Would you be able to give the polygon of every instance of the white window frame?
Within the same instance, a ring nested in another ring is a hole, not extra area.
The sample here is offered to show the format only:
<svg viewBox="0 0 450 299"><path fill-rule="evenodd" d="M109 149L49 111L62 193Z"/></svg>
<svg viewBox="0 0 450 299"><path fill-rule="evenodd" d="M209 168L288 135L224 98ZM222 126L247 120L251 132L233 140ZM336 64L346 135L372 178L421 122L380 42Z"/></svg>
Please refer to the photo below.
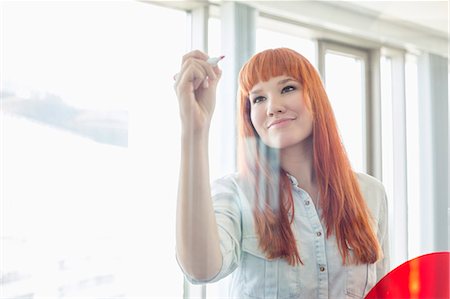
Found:
<svg viewBox="0 0 450 299"><path fill-rule="evenodd" d="M380 55L391 59L392 96L392 113L393 123L392 134L393 169L392 180L393 191L392 198L388 198L390 247L391 255L391 268L395 267L408 260L408 207L407 184L407 171L406 126L405 67L405 52L400 50L382 48Z"/></svg>

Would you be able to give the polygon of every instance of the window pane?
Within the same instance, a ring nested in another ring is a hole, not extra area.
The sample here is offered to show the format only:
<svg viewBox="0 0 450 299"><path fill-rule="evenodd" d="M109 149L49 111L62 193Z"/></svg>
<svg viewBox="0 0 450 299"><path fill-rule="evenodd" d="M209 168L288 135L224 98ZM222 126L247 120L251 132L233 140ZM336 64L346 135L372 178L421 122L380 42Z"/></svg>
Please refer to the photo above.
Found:
<svg viewBox="0 0 450 299"><path fill-rule="evenodd" d="M1 3L2 92L1 97L2 149L1 246L0 287L5 298L129 298L137 297L181 298L183 277L175 260L175 213L177 176L180 152L179 135L179 117L172 77L179 67L179 58L185 52L186 26L186 13L136 1L80 2L55 1L37 2L10 1ZM155 47L155 41L164 41L165 47Z"/></svg>
<svg viewBox="0 0 450 299"><path fill-rule="evenodd" d="M364 137L363 133L365 112L363 103L365 99L363 86L364 70L364 65L363 61L355 58L327 52L325 55L325 68L326 72L325 77L327 92L335 114L341 136L354 171L365 172L364 161Z"/></svg>

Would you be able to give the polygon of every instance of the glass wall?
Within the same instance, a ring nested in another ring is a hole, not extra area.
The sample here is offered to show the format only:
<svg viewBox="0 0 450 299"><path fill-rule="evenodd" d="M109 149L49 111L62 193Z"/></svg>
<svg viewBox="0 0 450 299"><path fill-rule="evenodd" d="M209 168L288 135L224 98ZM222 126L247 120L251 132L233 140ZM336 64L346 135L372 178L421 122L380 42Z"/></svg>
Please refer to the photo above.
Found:
<svg viewBox="0 0 450 299"><path fill-rule="evenodd" d="M222 298L228 293L229 277L215 284L194 287L186 283L175 259L175 219L180 149L180 128L177 99L173 90L173 75L177 72L191 36L189 8L175 9L132 0L115 2L1 2L1 148L2 152L1 211L1 252L0 287L5 298L138 298L179 298L183 297ZM419 105L417 57L409 54L398 56L400 60L384 54L376 63L369 60L371 49L362 49L356 43L344 45L322 40L320 34L289 21L273 20L259 15L260 24L256 29L256 51L279 47L289 47L304 55L320 71L337 120L341 136L354 170L367 172L369 135L367 116L375 117L370 101L378 100L369 93L379 66L380 100L381 161L372 161L381 164L383 182L388 198L391 247L391 254L398 265L404 251L410 259L420 254L422 228L420 205ZM224 169L233 169L234 164L222 160L221 144L229 141L223 137L224 126L228 126L225 138L233 138L234 124L224 124L218 113L237 99L217 103L210 133L211 180L221 177ZM208 55L222 55L221 19L211 15L208 21ZM406 155L406 168L399 174L405 178L405 193L396 193L396 158L400 154ZM404 153L395 144L399 119L395 113L406 115L406 142ZM407 234L398 229L397 219L407 221ZM395 99L406 99L404 110L393 104ZM394 204L403 200L407 208L395 210ZM404 86L396 81L404 69ZM223 93L227 87L220 83L218 93Z"/></svg>
<svg viewBox="0 0 450 299"><path fill-rule="evenodd" d="M178 298L182 296L183 277L175 260L175 207L180 149L179 138L167 138L179 135L178 107L173 88L173 76L181 64L176 58L185 53L186 33L186 12L134 1L80 2L1 2L1 87L2 182L1 199L1 280L2 298ZM165 47L155 45L164 41Z"/></svg>

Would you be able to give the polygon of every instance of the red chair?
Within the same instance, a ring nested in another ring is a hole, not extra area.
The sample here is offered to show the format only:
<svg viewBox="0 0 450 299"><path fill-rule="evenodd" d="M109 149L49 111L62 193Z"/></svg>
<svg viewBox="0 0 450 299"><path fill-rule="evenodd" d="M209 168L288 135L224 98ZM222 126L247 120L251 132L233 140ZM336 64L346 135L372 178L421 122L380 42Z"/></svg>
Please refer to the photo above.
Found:
<svg viewBox="0 0 450 299"><path fill-rule="evenodd" d="M437 252L420 256L404 263L391 271L376 284L365 297L365 299L399 299L403 298L414 299L450 299L450 294L449 290L450 280L449 274L450 252Z"/></svg>

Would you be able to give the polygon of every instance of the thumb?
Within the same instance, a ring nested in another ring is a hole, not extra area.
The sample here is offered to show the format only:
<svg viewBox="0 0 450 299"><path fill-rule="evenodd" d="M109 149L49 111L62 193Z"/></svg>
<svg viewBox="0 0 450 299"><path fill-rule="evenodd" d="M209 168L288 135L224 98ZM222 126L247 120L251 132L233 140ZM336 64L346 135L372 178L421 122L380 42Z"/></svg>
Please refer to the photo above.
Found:
<svg viewBox="0 0 450 299"><path fill-rule="evenodd" d="M218 76L219 79L222 73L222 71L217 64L214 66L213 65L213 69L214 73Z"/></svg>
<svg viewBox="0 0 450 299"><path fill-rule="evenodd" d="M213 79L211 83L216 84L217 84L219 80L220 80L222 75L222 71L219 67L215 66L213 70L217 77L214 81Z"/></svg>

